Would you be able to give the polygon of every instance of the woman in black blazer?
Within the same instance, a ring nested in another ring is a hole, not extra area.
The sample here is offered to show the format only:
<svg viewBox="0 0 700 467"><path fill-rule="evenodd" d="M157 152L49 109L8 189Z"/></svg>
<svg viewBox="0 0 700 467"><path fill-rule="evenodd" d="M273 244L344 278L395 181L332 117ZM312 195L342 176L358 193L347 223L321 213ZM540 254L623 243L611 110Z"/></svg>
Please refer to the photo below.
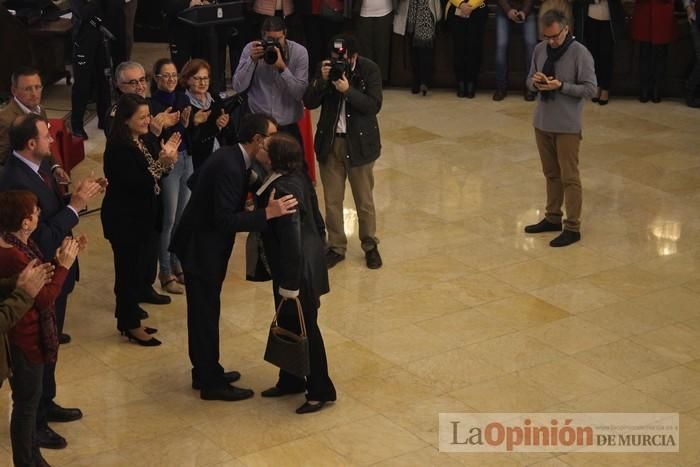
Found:
<svg viewBox="0 0 700 467"><path fill-rule="evenodd" d="M211 95L209 90L211 67L204 59L193 59L186 64L180 75L180 86L186 90L185 94L189 99L192 109L190 113L190 121L187 127L188 137L188 144L195 172L206 159L224 143L224 135L223 131L229 123L230 119L228 114L224 113L219 100Z"/></svg>
<svg viewBox="0 0 700 467"><path fill-rule="evenodd" d="M149 336L157 330L141 326L137 292L140 288L140 276L133 272L140 270L139 261L150 254L152 231L158 229L160 213L159 205L160 179L177 162L177 150L181 139L179 133L175 133L165 142L157 143L149 134L150 113L148 103L144 98L133 94L125 94L120 97L103 158L104 172L109 181L102 206L101 217L105 237L110 241L114 256L117 329L139 345L150 346L160 345L160 341Z"/></svg>
<svg viewBox="0 0 700 467"><path fill-rule="evenodd" d="M328 402L336 401L336 391L329 376L326 355L322 336L317 321L320 296L329 292L329 286L324 244L325 228L311 183L303 168L303 154L298 141L288 134L275 134L267 140L267 152L261 151L258 157L271 175L256 193L263 200L268 200L273 190L277 197L292 194L298 202L297 213L269 220L267 229L263 234L263 242L272 277L275 306L284 301L278 320L280 326L298 333L300 329L294 298L298 298L301 303L308 336L311 374L305 380L281 370L277 384L273 387L262 392L262 397L276 397L306 391L307 401L295 411L299 414L317 412Z"/></svg>

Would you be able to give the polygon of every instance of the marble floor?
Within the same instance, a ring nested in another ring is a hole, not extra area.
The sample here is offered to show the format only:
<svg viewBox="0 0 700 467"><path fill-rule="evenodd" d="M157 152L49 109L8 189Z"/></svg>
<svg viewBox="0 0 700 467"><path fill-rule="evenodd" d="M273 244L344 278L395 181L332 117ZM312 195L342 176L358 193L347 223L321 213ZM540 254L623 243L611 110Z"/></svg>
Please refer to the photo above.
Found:
<svg viewBox="0 0 700 467"><path fill-rule="evenodd" d="M366 465L389 466L583 466L700 465L700 163L699 112L672 101L654 105L614 97L606 108L587 103L580 161L584 193L582 242L561 250L548 247L552 235L524 235L522 227L543 217L544 184L531 126L532 105L513 95L497 104L485 90L473 100L458 99L449 91L437 91L424 99L393 88L385 92L380 119L384 150L376 166L376 201L384 268L367 271L357 237L356 213L349 192L345 212L350 241L347 259L330 271L332 292L323 298L320 320L339 401L316 415L294 415L302 396L273 400L257 397L237 403L203 402L190 387L184 296L174 296L170 306L145 306L152 317L145 324L159 328L160 348L144 348L128 343L115 331L111 250L102 235L98 214L83 217L77 230L90 236L90 248L80 256L82 281L71 296L66 328L74 340L60 349L58 403L81 408L85 415L81 421L53 426L70 443L65 450L42 452L52 466L329 466ZM539 412L680 412L681 452L674 454L439 454L437 447L438 412ZM242 371L241 385L259 392L275 382L276 370L261 359L273 310L269 285L243 281L243 234L239 236L222 297L221 344L223 366ZM100 170L103 139L92 121L86 159L73 173L74 179ZM0 424L0 466L11 465L8 423ZM47 102L68 107L65 88L48 88ZM0 390L0 411L7 423L10 412L10 393L7 383Z"/></svg>

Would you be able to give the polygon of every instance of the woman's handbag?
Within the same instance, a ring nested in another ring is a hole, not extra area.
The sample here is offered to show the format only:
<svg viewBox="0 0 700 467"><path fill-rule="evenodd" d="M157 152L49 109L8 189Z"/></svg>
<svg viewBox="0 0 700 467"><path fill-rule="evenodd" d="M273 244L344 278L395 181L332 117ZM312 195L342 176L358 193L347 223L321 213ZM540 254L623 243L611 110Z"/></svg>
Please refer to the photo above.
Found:
<svg viewBox="0 0 700 467"><path fill-rule="evenodd" d="M301 304L298 298L294 298L296 305L301 332L300 336L278 325L278 317L283 305L288 300L292 300L284 298L280 303L277 308L275 315L270 327L267 344L264 356L264 360L289 373L302 378L310 375L310 367L309 346L304 318L303 316Z"/></svg>

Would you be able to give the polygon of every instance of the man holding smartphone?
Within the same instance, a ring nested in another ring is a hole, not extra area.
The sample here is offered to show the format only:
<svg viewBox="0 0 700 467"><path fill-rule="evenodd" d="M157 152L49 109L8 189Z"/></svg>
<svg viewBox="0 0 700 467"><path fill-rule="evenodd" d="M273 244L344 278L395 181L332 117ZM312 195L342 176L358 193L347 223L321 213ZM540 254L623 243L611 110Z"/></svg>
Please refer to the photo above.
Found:
<svg viewBox="0 0 700 467"><path fill-rule="evenodd" d="M508 82L508 49L512 28L520 28L523 34L526 64L530 63L533 50L537 41L537 34L536 13L533 9L533 0L498 0L499 8L496 13L496 90L493 96L493 101L501 101L507 96ZM536 94L526 88L524 92L524 98L528 101L533 101Z"/></svg>
<svg viewBox="0 0 700 467"><path fill-rule="evenodd" d="M535 136L546 182L547 198L545 218L536 224L525 227L525 233L538 233L562 230L562 206L565 202L567 217L563 224L563 232L549 243L553 247L564 247L580 240L580 218L582 202L582 191L578 166L578 157L582 125L581 121L584 99L591 99L597 91L597 83L592 55L584 46L572 37L564 11L549 10L541 18L544 40L535 47L526 86L531 90L539 92L534 118Z"/></svg>

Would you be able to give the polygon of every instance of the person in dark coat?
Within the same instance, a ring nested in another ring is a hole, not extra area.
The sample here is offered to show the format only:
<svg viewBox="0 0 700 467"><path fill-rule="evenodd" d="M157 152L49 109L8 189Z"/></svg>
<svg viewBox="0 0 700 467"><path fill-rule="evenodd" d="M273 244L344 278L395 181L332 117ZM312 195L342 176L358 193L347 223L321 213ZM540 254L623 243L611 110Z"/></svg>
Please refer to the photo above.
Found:
<svg viewBox="0 0 700 467"><path fill-rule="evenodd" d="M650 100L655 103L661 102L661 93L668 55L668 45L675 40L677 31L675 27L674 4L673 0L636 0L632 17L631 38L640 43L640 102L646 103Z"/></svg>
<svg viewBox="0 0 700 467"><path fill-rule="evenodd" d="M72 236L72 230L79 222L78 212L87 208L88 201L102 191L106 181L89 178L75 183L72 194L68 196L63 195L50 171L46 158L50 153L50 145L51 139L47 121L37 114L27 114L16 119L10 129L10 140L12 151L0 175L0 192L12 190L29 190L38 197L38 205L41 210L38 226L31 237L45 258L53 258L66 236ZM59 449L67 447L67 441L50 427L47 422L54 421L64 422L82 419L82 412L76 408L63 408L54 401L56 396L55 361L44 365L41 400L37 414L37 441L40 447ZM60 293L55 302L56 321L59 337L63 331L69 294L73 291L78 275L78 262L77 259L70 269Z"/></svg>
<svg viewBox="0 0 700 467"><path fill-rule="evenodd" d="M244 116L240 126L238 138L241 142L234 146L225 146L213 153L192 176L189 183L192 194L173 236L171 251L175 252L183 267L187 292L188 344L192 370L192 387L200 391L200 399L234 401L250 398L254 395L252 390L239 388L229 384L240 379L240 373L235 371L225 372L219 361L219 339L220 295L237 232L266 230L269 219L292 213L297 201L291 196L284 196L270 201L266 208L249 211L245 209L252 163L263 146L265 138L276 131L276 125L271 118L262 114Z"/></svg>
<svg viewBox="0 0 700 467"><path fill-rule="evenodd" d="M613 70L614 44L625 38L625 14L621 0L576 0L574 4L574 12L575 30L577 38L585 44L594 58L598 85L598 91L592 101L605 106L608 102Z"/></svg>
<svg viewBox="0 0 700 467"><path fill-rule="evenodd" d="M138 305L138 293L142 285L141 276L133 272L143 270L142 259L148 257L152 247L150 240L159 228L161 212L159 206L160 180L177 161L177 149L181 139L179 133L175 133L158 148L143 137L149 133L150 113L148 102L137 94L124 94L119 100L111 132L104 153L104 172L110 181L101 209L101 219L105 238L110 240L114 256L117 329L130 340L144 346L156 346L161 342L150 336L156 329L141 327L141 310Z"/></svg>
<svg viewBox="0 0 700 467"><path fill-rule="evenodd" d="M336 400L336 391L328 373L328 368L323 339L317 321L320 297L329 292L328 270L325 260L325 227L310 182L303 169L303 157L301 147L292 136L281 133L269 138L261 162L271 174L256 193L263 199L268 199L274 190L279 195L292 194L299 202L297 213L272 220L263 235L265 254L270 266L275 304L276 309L283 301L278 320L279 325L296 333L301 333L295 298L300 301L309 343L310 365L311 374L305 379L280 370L278 382L274 387L262 392L262 397L274 397L306 391L307 401L296 410L300 414L315 412L321 409L325 404Z"/></svg>

